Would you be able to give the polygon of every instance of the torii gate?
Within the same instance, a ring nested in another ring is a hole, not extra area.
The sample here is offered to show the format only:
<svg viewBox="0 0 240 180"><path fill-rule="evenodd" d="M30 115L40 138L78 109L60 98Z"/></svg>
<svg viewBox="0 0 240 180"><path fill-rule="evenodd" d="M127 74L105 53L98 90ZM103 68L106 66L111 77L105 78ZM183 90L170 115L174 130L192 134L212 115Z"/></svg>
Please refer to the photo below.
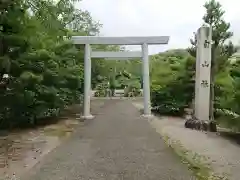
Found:
<svg viewBox="0 0 240 180"><path fill-rule="evenodd" d="M87 119L92 119L93 117L90 112L91 82L91 58L142 58L143 64L142 72L143 76L143 85L144 107L144 116L147 117L151 116L151 106L150 93L149 70L149 62L148 45L167 44L169 40L169 36L160 36L138 37L107 37L85 36L73 36L72 38L73 44L80 44L85 45L84 60L84 105L83 116L80 118ZM97 45L95 44L108 45L142 45L142 52L95 52L91 50L91 45Z"/></svg>

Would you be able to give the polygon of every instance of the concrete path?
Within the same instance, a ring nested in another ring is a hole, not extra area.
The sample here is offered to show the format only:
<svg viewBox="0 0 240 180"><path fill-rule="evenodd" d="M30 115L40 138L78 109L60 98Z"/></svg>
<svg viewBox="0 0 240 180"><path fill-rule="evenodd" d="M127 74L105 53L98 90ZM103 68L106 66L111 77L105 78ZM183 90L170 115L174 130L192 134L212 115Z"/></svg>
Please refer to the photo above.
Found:
<svg viewBox="0 0 240 180"><path fill-rule="evenodd" d="M171 149L167 147L161 137L149 124L146 119L142 118L138 110L134 107L130 101L126 100L106 100L101 108L93 113L97 116L94 120L89 120L87 124L78 128L76 132L70 138L44 158L44 160L34 167L28 175L28 177L23 177L22 180L191 180L195 179L185 165L181 163L179 158L173 153Z"/></svg>

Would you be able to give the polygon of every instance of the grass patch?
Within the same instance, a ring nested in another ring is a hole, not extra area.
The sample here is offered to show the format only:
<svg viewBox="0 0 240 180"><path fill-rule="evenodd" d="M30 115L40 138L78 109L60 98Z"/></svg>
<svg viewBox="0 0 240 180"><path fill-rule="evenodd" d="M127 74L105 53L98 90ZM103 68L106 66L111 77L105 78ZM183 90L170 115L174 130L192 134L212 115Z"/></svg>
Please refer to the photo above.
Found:
<svg viewBox="0 0 240 180"><path fill-rule="evenodd" d="M186 164L193 174L198 180L228 180L228 178L227 177L222 175L218 175L214 173L210 166L211 165L206 163L206 162L208 158L200 155L196 153L186 150L183 146L180 141L175 141L171 140L168 136L165 135L163 138L166 143L169 147L173 149L173 150L178 156L181 160L183 164Z"/></svg>
<svg viewBox="0 0 240 180"><path fill-rule="evenodd" d="M51 128L46 129L44 131L45 135L50 136L56 136L60 138L68 136L73 132L73 129L68 128L67 130L67 128L65 129L61 128L57 129Z"/></svg>

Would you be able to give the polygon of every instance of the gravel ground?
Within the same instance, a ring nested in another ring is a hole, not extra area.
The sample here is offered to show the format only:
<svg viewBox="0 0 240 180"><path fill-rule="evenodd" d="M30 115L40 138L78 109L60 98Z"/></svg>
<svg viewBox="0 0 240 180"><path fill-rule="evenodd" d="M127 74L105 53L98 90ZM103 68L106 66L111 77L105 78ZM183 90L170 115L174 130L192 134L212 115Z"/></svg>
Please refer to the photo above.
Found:
<svg viewBox="0 0 240 180"><path fill-rule="evenodd" d="M131 101L125 100L107 100L103 103L104 100L98 100L102 107L99 107L95 104L96 109L92 110L96 118L87 122L85 126L80 126L72 136L52 152L45 156L45 158L31 170L28 175L21 178L24 180L191 180L195 179L185 165L181 163L179 158L166 145L159 134L151 127L147 120L142 118L138 110L132 105Z"/></svg>
<svg viewBox="0 0 240 180"><path fill-rule="evenodd" d="M210 166L216 174L221 175L227 176L229 180L240 180L240 146L233 142L222 137L215 133L207 133L199 131L184 128L184 120L180 118L168 117L154 117L150 122L151 126L155 128L159 133L163 135L167 135L171 140L176 141L180 141L183 146L187 150L205 157L203 160L205 164L210 164ZM143 104L135 101L134 105L139 109L143 109Z"/></svg>

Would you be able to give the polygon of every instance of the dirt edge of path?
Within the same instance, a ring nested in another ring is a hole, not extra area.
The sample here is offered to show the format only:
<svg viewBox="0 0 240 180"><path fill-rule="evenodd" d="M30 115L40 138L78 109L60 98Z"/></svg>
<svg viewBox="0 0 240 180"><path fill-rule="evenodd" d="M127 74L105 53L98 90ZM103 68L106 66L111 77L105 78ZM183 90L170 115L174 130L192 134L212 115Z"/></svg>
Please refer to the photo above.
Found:
<svg viewBox="0 0 240 180"><path fill-rule="evenodd" d="M11 160L11 157L9 161L10 165L7 166L0 169L0 180L12 180L21 179L32 169L40 163L45 157L47 155L53 151L57 148L63 143L69 139L78 127L86 126L86 122L80 121L76 115L80 105L75 105L78 107L72 107L66 110L67 112L64 116L60 116L56 122L33 128L34 129L28 129L20 131L8 133L10 134L2 139L9 139L13 143L12 146L13 152L6 152L13 156L17 156L19 160ZM21 142L20 146L13 144L16 142ZM17 133L19 136L10 137ZM2 162L2 157L0 157L0 161ZM42 143L42 146L37 144Z"/></svg>
<svg viewBox="0 0 240 180"><path fill-rule="evenodd" d="M178 141L176 140L170 139L172 138L167 135L163 135L163 138L165 142L169 147L173 149L174 152L178 155L182 162L183 163L187 165L188 167L199 180L227 180L227 178L225 176L216 174L211 167L211 165L205 162L207 161L203 160L207 158L208 157L202 156L192 151L188 150L183 146L179 140Z"/></svg>

